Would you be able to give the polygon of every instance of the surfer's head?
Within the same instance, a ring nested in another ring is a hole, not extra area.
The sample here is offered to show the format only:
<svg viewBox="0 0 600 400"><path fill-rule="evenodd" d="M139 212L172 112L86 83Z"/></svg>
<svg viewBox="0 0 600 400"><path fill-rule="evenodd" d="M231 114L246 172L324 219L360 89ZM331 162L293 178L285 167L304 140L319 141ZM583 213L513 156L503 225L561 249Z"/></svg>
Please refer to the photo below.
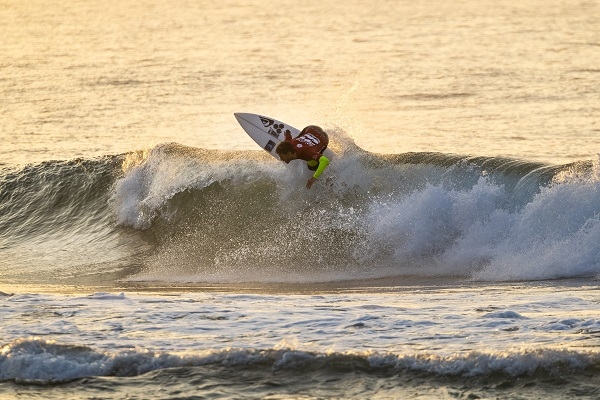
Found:
<svg viewBox="0 0 600 400"><path fill-rule="evenodd" d="M284 141L277 146L275 150L279 157L283 162L288 163L293 160L297 158L297 156L295 150L293 146L290 142Z"/></svg>

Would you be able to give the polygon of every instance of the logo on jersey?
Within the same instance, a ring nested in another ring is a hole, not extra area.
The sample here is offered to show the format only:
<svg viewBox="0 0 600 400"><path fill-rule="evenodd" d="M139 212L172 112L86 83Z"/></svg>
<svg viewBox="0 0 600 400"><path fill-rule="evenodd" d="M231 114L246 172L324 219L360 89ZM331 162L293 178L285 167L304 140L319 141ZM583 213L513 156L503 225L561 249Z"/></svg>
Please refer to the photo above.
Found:
<svg viewBox="0 0 600 400"><path fill-rule="evenodd" d="M267 118L268 117L259 116L260 119L262 123L265 128L269 127L274 124L274 120Z"/></svg>
<svg viewBox="0 0 600 400"><path fill-rule="evenodd" d="M273 141L271 140L270 139L264 148L266 151L271 152L276 145L277 144Z"/></svg>
<svg viewBox="0 0 600 400"><path fill-rule="evenodd" d="M308 145L311 146L315 146L319 144L320 144L320 140L312 134L308 133L303 135L296 138L297 141L303 142Z"/></svg>

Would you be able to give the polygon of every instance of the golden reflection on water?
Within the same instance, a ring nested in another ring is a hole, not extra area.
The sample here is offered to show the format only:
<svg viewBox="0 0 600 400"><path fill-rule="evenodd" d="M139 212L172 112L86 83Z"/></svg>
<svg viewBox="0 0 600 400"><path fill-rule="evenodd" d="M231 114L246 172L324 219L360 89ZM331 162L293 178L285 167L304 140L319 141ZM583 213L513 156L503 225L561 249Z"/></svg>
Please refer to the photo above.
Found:
<svg viewBox="0 0 600 400"><path fill-rule="evenodd" d="M592 157L598 150L600 128L597 123L600 55L600 4L596 2L565 3L561 1L486 1L466 0L454 2L386 1L277 1L266 5L263 1L113 1L66 0L59 2L4 0L0 16L4 37L0 45L2 76L0 80L2 143L0 158L6 163L98 155L144 149L166 141L207 148L254 149L254 143L244 135L231 114L239 111L263 113L300 127L315 122L328 128L339 127L351 135L361 147L378 152L430 151L513 157L559 163Z"/></svg>

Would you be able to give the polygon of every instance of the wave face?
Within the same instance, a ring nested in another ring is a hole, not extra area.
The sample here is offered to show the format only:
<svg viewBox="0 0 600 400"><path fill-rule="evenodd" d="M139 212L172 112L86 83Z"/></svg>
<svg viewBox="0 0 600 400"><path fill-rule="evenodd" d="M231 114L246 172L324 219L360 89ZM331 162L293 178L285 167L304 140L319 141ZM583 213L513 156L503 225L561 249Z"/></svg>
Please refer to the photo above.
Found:
<svg viewBox="0 0 600 400"><path fill-rule="evenodd" d="M83 160L49 162L0 171L0 270L8 280L85 280L89 283L123 280L215 282L314 282L380 278L392 276L457 277L479 280L529 280L597 276L600 272L600 169L596 161L557 166L502 158L470 157L440 153L374 154L358 148L338 134L336 155L326 173L310 191L303 187L311 172L299 161L284 166L261 151L232 152L198 149L175 144L160 145L143 152Z"/></svg>

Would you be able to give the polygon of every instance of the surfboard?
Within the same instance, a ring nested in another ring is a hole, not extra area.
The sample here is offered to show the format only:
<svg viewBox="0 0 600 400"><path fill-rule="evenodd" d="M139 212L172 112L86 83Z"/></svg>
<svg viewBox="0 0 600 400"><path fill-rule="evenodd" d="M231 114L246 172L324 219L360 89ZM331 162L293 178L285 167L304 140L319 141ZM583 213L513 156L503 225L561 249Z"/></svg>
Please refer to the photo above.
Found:
<svg viewBox="0 0 600 400"><path fill-rule="evenodd" d="M284 132L289 129L291 133L292 137L296 137L300 132L297 128L272 118L261 115L249 113L234 113L237 120L248 135L262 148L274 157L279 160L279 157L275 151L275 149L280 142L284 140Z"/></svg>

